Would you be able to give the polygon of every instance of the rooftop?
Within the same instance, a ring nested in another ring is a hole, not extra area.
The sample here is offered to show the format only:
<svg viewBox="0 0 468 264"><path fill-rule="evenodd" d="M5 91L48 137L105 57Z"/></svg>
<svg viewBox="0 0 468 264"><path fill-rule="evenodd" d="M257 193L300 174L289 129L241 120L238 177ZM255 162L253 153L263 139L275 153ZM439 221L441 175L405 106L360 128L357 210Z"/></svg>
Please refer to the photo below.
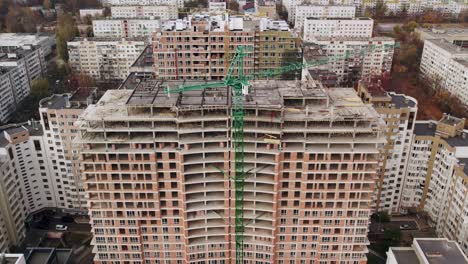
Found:
<svg viewBox="0 0 468 264"><path fill-rule="evenodd" d="M421 250L427 260L429 264L445 264L449 263L458 264L467 264L468 260L461 250L457 243L454 241L450 241L446 239L415 239L415 241Z"/></svg>
<svg viewBox="0 0 468 264"><path fill-rule="evenodd" d="M414 98L405 95L399 94L389 93L390 97L391 95L392 102L395 106L397 108L411 108L416 107L417 104Z"/></svg>
<svg viewBox="0 0 468 264"><path fill-rule="evenodd" d="M381 119L376 111L369 105L364 104L352 88L339 88L321 89L310 82L266 80L262 81L251 81L251 92L245 97L244 104L245 108L290 109L299 118L307 118L311 120L325 120L333 118L338 120L353 119ZM128 108L152 107L151 113L144 111L144 115L150 116L158 114L159 109L166 108L183 110L188 109L197 109L217 107L222 108L230 107L232 103L231 88L221 85L216 85L204 90L194 90L183 92L178 92L168 95L166 90L177 89L181 86L204 84L206 82L191 82L151 80L147 80L133 83L134 90L108 90L97 104L91 105L84 111L83 118L91 120L104 118L109 119L117 119L121 120L129 115Z"/></svg>
<svg viewBox="0 0 468 264"><path fill-rule="evenodd" d="M398 264L415 264L419 263L419 260L413 248L391 248L392 251Z"/></svg>
<svg viewBox="0 0 468 264"><path fill-rule="evenodd" d="M415 123L414 134L418 136L434 136L436 132L437 121L430 121L416 121Z"/></svg>
<svg viewBox="0 0 468 264"><path fill-rule="evenodd" d="M468 28L460 27L456 27L452 26L455 24L451 24L448 26L444 27L440 26L432 28L417 28L416 30L421 36L423 40L428 39L437 39L444 38L448 40L468 40Z"/></svg>
<svg viewBox="0 0 468 264"><path fill-rule="evenodd" d="M96 92L96 88L88 88L82 87L71 93L61 94L53 94L52 96L44 98L39 102L40 108L57 109L66 109L64 108L79 109L86 108L87 105L95 100L97 96Z"/></svg>
<svg viewBox="0 0 468 264"><path fill-rule="evenodd" d="M44 248L27 248L27 255L26 260L28 264L65 264L70 263L72 250L70 249L66 249Z"/></svg>
<svg viewBox="0 0 468 264"><path fill-rule="evenodd" d="M429 39L425 41L428 42L429 42L446 51L454 55L466 55L468 58L468 48L463 48L452 43L444 39Z"/></svg>
<svg viewBox="0 0 468 264"><path fill-rule="evenodd" d="M30 136L42 136L43 132L41 124L37 121L30 121L26 122L17 124L8 124L0 127L0 147L4 147L8 145L9 143L8 139L6 138L5 137L5 132L10 135L22 132L23 131L28 131Z"/></svg>
<svg viewBox="0 0 468 264"><path fill-rule="evenodd" d="M21 46L29 44L37 44L37 43L50 38L54 38L54 34L44 33L39 33L35 34L27 33L0 33L0 46Z"/></svg>

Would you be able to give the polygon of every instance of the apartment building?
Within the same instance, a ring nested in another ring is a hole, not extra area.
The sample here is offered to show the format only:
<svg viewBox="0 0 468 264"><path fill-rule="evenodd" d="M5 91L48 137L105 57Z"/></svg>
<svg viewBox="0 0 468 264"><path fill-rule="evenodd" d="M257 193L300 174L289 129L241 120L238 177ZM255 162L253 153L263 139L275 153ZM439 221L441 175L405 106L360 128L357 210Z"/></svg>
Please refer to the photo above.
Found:
<svg viewBox="0 0 468 264"><path fill-rule="evenodd" d="M424 47L421 60L420 69L422 75L438 83L440 87L445 89L458 98L465 104L468 104L468 47L466 48L457 45L444 39L426 39L424 42Z"/></svg>
<svg viewBox="0 0 468 264"><path fill-rule="evenodd" d="M226 14L215 15L195 14L183 20L166 21L163 25L161 30L153 36L153 49L155 65L155 73L157 78L172 79L201 79L212 80L224 78L231 59L236 52L238 46L245 46L247 55L244 59L244 74L251 74L255 71L265 70L279 67L292 61L298 60L300 43L299 39L289 28L285 21L273 20L266 18L260 18L248 20L241 17L230 17Z"/></svg>
<svg viewBox="0 0 468 264"><path fill-rule="evenodd" d="M50 163L49 167L51 175L55 179L52 184L54 188L57 202L56 207L71 212L81 212L86 210L86 199L79 169L79 164L76 148L72 143L78 132L78 128L75 123L78 117L89 104L93 103L96 98L96 93L93 89L81 88L72 94L67 94L53 95L40 101L39 112L44 133L45 151Z"/></svg>
<svg viewBox="0 0 468 264"><path fill-rule="evenodd" d="M405 10L406 13L412 15L417 15L422 13L427 10L433 10L441 12L448 15L457 16L463 11L468 9L468 2L461 0L384 0L384 2L387 7L387 14L393 13L394 14L399 14ZM363 2L362 10L366 10L368 8L374 8L378 0L369 0Z"/></svg>
<svg viewBox="0 0 468 264"><path fill-rule="evenodd" d="M15 51L19 49L23 49L26 47L40 47L41 51L44 55L42 55L46 57L52 54L53 47L56 45L55 40L55 35L48 33L38 33L34 34L28 33L0 33L0 49L1 53L10 53Z"/></svg>
<svg viewBox="0 0 468 264"><path fill-rule="evenodd" d="M382 164L379 173L379 180L376 192L376 208L380 211L385 211L391 214L399 214L401 206L400 202L405 178L409 154L411 150L411 145L417 112L417 103L416 99L405 95L386 92L377 80L369 80L365 81L361 81L358 86L358 94L364 102L372 104L385 121L387 126L386 133L387 142L382 149Z"/></svg>
<svg viewBox="0 0 468 264"><path fill-rule="evenodd" d="M380 76L386 72L390 72L392 64L395 43L394 39L386 37L362 38L333 38L317 37L313 44L309 44L304 47L304 63L312 63L318 61L324 61L319 65L314 67L318 69L328 70L336 74L337 82L340 85L346 86L354 84L364 76L368 78L372 76Z"/></svg>
<svg viewBox="0 0 468 264"><path fill-rule="evenodd" d="M97 104L89 106L80 118L80 136L76 142L82 144L80 152L82 175L89 201L96 264L124 259L130 263L196 263L203 261L214 263L233 263L235 256L234 224L234 187L227 175L233 175L234 158L231 149L231 138L232 103L229 89L222 87L167 95L166 91L179 87L183 83L148 79L129 89L108 90ZM244 259L249 262L280 263L312 263L338 261L345 263L366 263L367 232L379 160L379 149L384 142L384 122L369 104L363 104L352 88L319 89L303 81L251 81L251 90L244 103L246 113L244 131L245 169L251 171L245 181L244 211L245 225Z"/></svg>
<svg viewBox="0 0 468 264"><path fill-rule="evenodd" d="M52 186L52 181L48 172L47 157L44 153L45 149L42 137L42 129L37 122L29 122L22 124L12 124L1 127L0 140L0 252L4 252L13 246L18 246L23 240L25 236L25 221L27 216L31 213L47 207L55 207L55 201L54 192Z"/></svg>
<svg viewBox="0 0 468 264"><path fill-rule="evenodd" d="M300 0L282 0L282 3L288 12L288 19L290 23L296 21L296 7L299 6L344 6L342 7L351 6L355 6L358 14L361 14L361 8L362 0L310 0L306 1Z"/></svg>
<svg viewBox="0 0 468 264"><path fill-rule="evenodd" d="M180 8L184 7L184 0L101 0L102 5L107 6L124 6L122 5L130 6L134 6L138 5L143 6L167 5L176 6Z"/></svg>
<svg viewBox="0 0 468 264"><path fill-rule="evenodd" d="M160 4L156 5L133 5L111 6L111 14L112 18L143 19L141 18L152 19L158 18L162 20L178 19L178 11L177 6L173 5L163 5Z"/></svg>
<svg viewBox="0 0 468 264"><path fill-rule="evenodd" d="M115 38L76 38L67 43L69 58L69 64L74 72L85 74L97 80L124 80L128 76L130 67L146 47L145 38L133 38L129 39Z"/></svg>
<svg viewBox="0 0 468 264"><path fill-rule="evenodd" d="M346 6L332 5L298 5L296 7L294 19L294 25L295 29L302 31L304 24L305 20L310 17L321 18L345 18L350 19L355 18L356 11L356 7L353 5ZM291 20L291 17L288 19Z"/></svg>
<svg viewBox="0 0 468 264"><path fill-rule="evenodd" d="M333 38L338 37L361 38L368 38L372 37L374 21L370 18L365 17L351 18L323 18L309 17L305 19L304 24L303 38L305 42L314 42L319 37L324 37Z"/></svg>
<svg viewBox="0 0 468 264"><path fill-rule="evenodd" d="M416 121L407 169L407 173L404 185L401 204L403 210L418 209L426 212L430 220L430 225L434 227L438 235L458 242L466 255L468 251L468 202L467 168L465 165L468 160L468 131L464 130L465 120L444 114L442 119L438 121Z"/></svg>
<svg viewBox="0 0 468 264"><path fill-rule="evenodd" d="M82 19L88 16L93 17L100 17L104 16L104 8L96 8L92 9L81 9L79 10L80 18Z"/></svg>
<svg viewBox="0 0 468 264"><path fill-rule="evenodd" d="M18 105L29 95L31 87L32 81L43 76L46 70L43 54L40 49L29 47L32 49L18 49L9 53L0 53L0 104L0 122L5 123L10 120Z"/></svg>
<svg viewBox="0 0 468 264"><path fill-rule="evenodd" d="M112 19L108 19L92 20L93 26L94 37L105 38L126 38L149 37L160 28L160 19L141 19L137 18L133 19L118 19L114 18Z"/></svg>

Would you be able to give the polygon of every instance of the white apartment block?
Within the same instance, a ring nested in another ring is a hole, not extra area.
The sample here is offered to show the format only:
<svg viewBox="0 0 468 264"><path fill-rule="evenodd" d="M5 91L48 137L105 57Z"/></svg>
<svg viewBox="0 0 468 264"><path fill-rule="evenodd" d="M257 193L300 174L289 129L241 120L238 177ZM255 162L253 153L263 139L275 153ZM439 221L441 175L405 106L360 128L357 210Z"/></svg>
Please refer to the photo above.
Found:
<svg viewBox="0 0 468 264"><path fill-rule="evenodd" d="M51 175L55 179L53 183L56 193L57 207L66 211L77 212L81 212L85 210L87 200L85 196L80 174L76 149L72 143L78 131L75 122L89 103L92 103L93 93L85 90L79 90L73 94L69 94L53 95L40 101L39 111L41 118L41 123L43 128L46 154L50 161L49 167Z"/></svg>
<svg viewBox="0 0 468 264"><path fill-rule="evenodd" d="M41 47L43 55L48 57L52 52L52 47L55 46L55 34L43 33L32 34L30 33L0 33L0 49L1 53L10 53L15 51L20 48L24 49L31 46L36 47Z"/></svg>
<svg viewBox="0 0 468 264"><path fill-rule="evenodd" d="M95 9L80 9L79 12L80 18L83 18L87 16L95 17L99 17L104 15L104 8L99 8Z"/></svg>
<svg viewBox="0 0 468 264"><path fill-rule="evenodd" d="M309 17L305 19L304 24L303 40L306 42L313 42L319 37L323 37L334 38L338 37L359 38L368 38L372 37L373 27L374 21L370 18L365 17L353 18L321 18Z"/></svg>
<svg viewBox="0 0 468 264"><path fill-rule="evenodd" d="M0 118L0 122L6 123L9 120L16 109L17 105L20 103L29 95L32 81L43 76L46 69L42 50L33 48L29 50L18 49L14 52L6 54L0 54Z"/></svg>
<svg viewBox="0 0 468 264"><path fill-rule="evenodd" d="M393 13L394 14L399 14L405 9L408 14L413 15L420 14L426 10L435 10L441 12L445 14L449 14L455 16L459 14L463 11L468 9L468 2L461 0L384 0L387 7L387 14ZM374 8L376 4L377 0L368 0L362 2L362 7L363 12L367 8Z"/></svg>
<svg viewBox="0 0 468 264"><path fill-rule="evenodd" d="M123 38L149 37L160 28L160 19L140 19L136 18L134 19L113 19L93 20L93 27L94 37Z"/></svg>
<svg viewBox="0 0 468 264"><path fill-rule="evenodd" d="M420 69L423 75L431 79L440 83L441 87L446 89L453 95L460 99L464 104L468 104L468 48L463 48L452 43L444 39L426 39L424 43L424 47L421 60Z"/></svg>
<svg viewBox="0 0 468 264"><path fill-rule="evenodd" d="M171 5L176 6L180 8L184 6L184 0L101 0L101 3L105 6L114 6L123 5L132 6L138 5L142 6L161 5Z"/></svg>
<svg viewBox="0 0 468 264"><path fill-rule="evenodd" d="M360 10L362 0L306 0L308 1L300 0L282 0L282 3L288 12L288 20L293 23L296 19L295 20L296 12L296 7L299 6L318 6L316 5L323 6L355 6L358 13Z"/></svg>
<svg viewBox="0 0 468 264"><path fill-rule="evenodd" d="M368 77L375 76L379 76L383 73L390 72L392 64L395 43L394 39L386 37L364 38L331 38L317 37L313 44L309 44L304 50L304 62L310 63L319 60L325 60L329 62L316 67L319 69L326 69L336 73L338 83L342 85L350 85L355 83L360 80L362 76Z"/></svg>
<svg viewBox="0 0 468 264"><path fill-rule="evenodd" d="M25 219L31 213L49 207L55 207L55 200L53 186L53 182L48 171L48 158L45 154L44 142L42 138L42 128L38 122L30 122L22 124L7 125L1 128L0 137L0 252L4 252L10 247L18 245L22 242L25 234Z"/></svg>
<svg viewBox="0 0 468 264"><path fill-rule="evenodd" d="M435 228L438 235L457 241L465 253L468 253L468 166L468 131L464 130L465 120L446 115L439 122L431 121L420 121L416 122L402 197L402 210L417 208L426 212L430 219L430 224Z"/></svg>
<svg viewBox="0 0 468 264"><path fill-rule="evenodd" d="M78 38L66 43L68 44L69 62L73 71L82 73L88 75L97 80L123 80L127 78L131 66L139 56L146 46L145 38L134 38L130 39L112 38Z"/></svg>
<svg viewBox="0 0 468 264"><path fill-rule="evenodd" d="M111 14L112 18L125 18L134 19L139 18L137 19L145 18L152 19L159 18L162 20L178 19L178 13L177 6L171 5L151 5L147 6L135 5L131 6L126 5L122 6L111 6Z"/></svg>
<svg viewBox="0 0 468 264"><path fill-rule="evenodd" d="M301 31L305 21L308 17L323 18L355 18L356 8L354 5L345 6L331 5L298 5L296 7L294 21L294 25L296 29ZM291 20L291 17L288 18Z"/></svg>
<svg viewBox="0 0 468 264"><path fill-rule="evenodd" d="M382 165L380 170L376 193L376 207L378 211L385 211L391 214L400 214L401 191L403 187L414 128L417 112L417 100L411 97L405 95L386 92L379 83L371 80L367 80L359 82L358 89L358 93L364 102L373 104L376 110L386 122L387 128L386 133L387 141L386 145L382 148Z"/></svg>

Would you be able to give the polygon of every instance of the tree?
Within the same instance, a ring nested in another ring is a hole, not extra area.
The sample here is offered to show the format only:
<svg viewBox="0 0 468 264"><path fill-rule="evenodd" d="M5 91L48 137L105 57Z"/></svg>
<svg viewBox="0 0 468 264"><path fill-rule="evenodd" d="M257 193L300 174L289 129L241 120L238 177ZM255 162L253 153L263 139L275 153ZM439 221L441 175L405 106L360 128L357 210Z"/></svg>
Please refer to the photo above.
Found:
<svg viewBox="0 0 468 264"><path fill-rule="evenodd" d="M228 9L236 12L239 12L239 3L235 0L230 0L228 3Z"/></svg>
<svg viewBox="0 0 468 264"><path fill-rule="evenodd" d="M88 25L92 25L92 16L90 15L86 15L83 19L85 24Z"/></svg>
<svg viewBox="0 0 468 264"><path fill-rule="evenodd" d="M384 238L383 242L385 249L385 251L388 251L389 247L399 246L402 239L402 234L400 229L396 228L386 228L384 231Z"/></svg>
<svg viewBox="0 0 468 264"><path fill-rule="evenodd" d="M52 5L51 0L44 0L43 5L44 9L51 9L52 7Z"/></svg>
<svg viewBox="0 0 468 264"><path fill-rule="evenodd" d="M75 22L72 16L68 13L64 13L58 17L58 25L56 30L57 48L57 53L60 59L64 61L68 61L68 57L67 46L66 42L72 39L79 34L78 28L76 27Z"/></svg>
<svg viewBox="0 0 468 264"><path fill-rule="evenodd" d="M86 30L86 36L88 37L92 37L94 36L93 32L93 28L90 26L88 26Z"/></svg>
<svg viewBox="0 0 468 264"><path fill-rule="evenodd" d="M107 17L111 16L111 9L109 7L105 7L103 13L104 16Z"/></svg>
<svg viewBox="0 0 468 264"><path fill-rule="evenodd" d="M276 6L276 8L279 18L283 20L288 21L288 13L286 9L282 3L277 3Z"/></svg>
<svg viewBox="0 0 468 264"><path fill-rule="evenodd" d="M374 18L380 19L384 17L385 17L386 14L388 9L385 2L382 0L378 0L376 3L374 11Z"/></svg>
<svg viewBox="0 0 468 264"><path fill-rule="evenodd" d="M31 89L31 93L30 91L31 96L32 96L37 99L41 99L50 95L50 90L49 83L47 79L41 78L43 79L37 79L32 82Z"/></svg>

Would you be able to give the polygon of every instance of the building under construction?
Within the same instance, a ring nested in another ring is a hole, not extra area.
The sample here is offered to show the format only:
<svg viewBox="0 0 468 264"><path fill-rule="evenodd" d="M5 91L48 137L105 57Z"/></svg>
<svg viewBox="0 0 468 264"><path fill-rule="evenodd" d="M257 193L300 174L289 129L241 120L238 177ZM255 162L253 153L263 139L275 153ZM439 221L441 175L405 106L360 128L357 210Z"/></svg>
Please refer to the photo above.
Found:
<svg viewBox="0 0 468 264"><path fill-rule="evenodd" d="M234 173L234 156L232 137L232 93L227 86L168 95L167 90L177 89L182 82L147 80L121 90L108 90L97 104L89 106L80 118L80 137L76 140L81 146L82 175L89 200L95 258L96 263L236 263L234 199L234 185L231 179ZM379 148L384 142L384 123L372 106L364 104L353 89L343 88L323 89L312 82L284 81L252 81L251 92L245 97L244 138L245 171L244 202L244 263L366 263L367 234L379 160Z"/></svg>

